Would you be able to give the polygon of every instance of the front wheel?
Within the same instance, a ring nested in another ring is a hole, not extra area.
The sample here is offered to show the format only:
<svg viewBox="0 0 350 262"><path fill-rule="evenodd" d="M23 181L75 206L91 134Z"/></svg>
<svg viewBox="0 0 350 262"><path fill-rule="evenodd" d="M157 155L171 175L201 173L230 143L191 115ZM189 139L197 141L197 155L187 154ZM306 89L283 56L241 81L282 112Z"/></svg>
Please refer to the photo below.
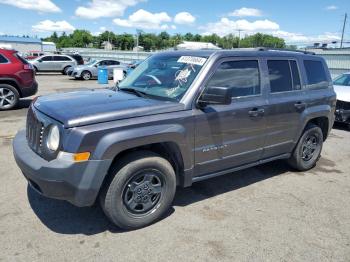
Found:
<svg viewBox="0 0 350 262"><path fill-rule="evenodd" d="M323 142L323 134L321 128L316 125L312 124L308 124L303 133L299 141L294 150L292 155L288 161L289 164L294 168L300 171L306 171L314 167L319 159L322 150Z"/></svg>
<svg viewBox="0 0 350 262"><path fill-rule="evenodd" d="M92 78L92 74L88 71L83 71L81 74L81 78L84 80L90 80Z"/></svg>
<svg viewBox="0 0 350 262"><path fill-rule="evenodd" d="M176 190L176 176L173 168L167 160L152 152L146 151L140 151L128 155L121 160L119 165L115 166L110 173L110 184L106 183L105 187L100 196L100 202L103 209L108 218L115 224L121 228L126 229L134 229L146 226L160 219L171 206Z"/></svg>

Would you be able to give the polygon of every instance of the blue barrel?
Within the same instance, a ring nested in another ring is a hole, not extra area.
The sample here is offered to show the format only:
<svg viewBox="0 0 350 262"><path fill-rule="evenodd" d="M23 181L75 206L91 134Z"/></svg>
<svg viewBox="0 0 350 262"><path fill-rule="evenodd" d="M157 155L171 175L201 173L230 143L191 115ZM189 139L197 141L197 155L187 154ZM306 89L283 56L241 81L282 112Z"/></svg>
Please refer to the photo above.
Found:
<svg viewBox="0 0 350 262"><path fill-rule="evenodd" d="M108 84L108 71L106 67L99 67L98 70L98 83L101 84Z"/></svg>

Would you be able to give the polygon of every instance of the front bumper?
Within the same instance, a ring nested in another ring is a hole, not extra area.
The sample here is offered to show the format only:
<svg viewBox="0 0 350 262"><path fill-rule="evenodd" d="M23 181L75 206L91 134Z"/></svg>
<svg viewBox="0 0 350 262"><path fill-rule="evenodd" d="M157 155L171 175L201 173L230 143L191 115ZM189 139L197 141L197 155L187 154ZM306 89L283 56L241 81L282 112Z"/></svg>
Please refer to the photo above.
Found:
<svg viewBox="0 0 350 262"><path fill-rule="evenodd" d="M338 109L337 109L335 113L335 121L338 122L346 123L350 123L350 110Z"/></svg>
<svg viewBox="0 0 350 262"><path fill-rule="evenodd" d="M26 138L25 131L19 131L15 137L13 143L13 150L15 159L19 167L31 186L39 193L47 197L58 199L66 200L77 206L90 206L94 204L105 177L113 160L91 160L78 163L61 159L56 159L51 161L47 161L39 156L31 150L27 143Z"/></svg>
<svg viewBox="0 0 350 262"><path fill-rule="evenodd" d="M79 78L81 77L81 72L79 71L73 71L71 74L72 77Z"/></svg>

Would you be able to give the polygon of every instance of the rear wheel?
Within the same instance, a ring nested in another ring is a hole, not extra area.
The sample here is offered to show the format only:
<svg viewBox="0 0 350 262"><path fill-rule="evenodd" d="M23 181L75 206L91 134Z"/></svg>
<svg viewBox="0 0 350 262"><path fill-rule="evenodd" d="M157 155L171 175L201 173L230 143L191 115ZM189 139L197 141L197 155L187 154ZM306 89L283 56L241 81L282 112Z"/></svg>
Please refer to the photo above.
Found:
<svg viewBox="0 0 350 262"><path fill-rule="evenodd" d="M72 66L67 66L63 69L62 73L63 75L67 75L67 70Z"/></svg>
<svg viewBox="0 0 350 262"><path fill-rule="evenodd" d="M146 226L160 219L170 207L174 197L176 189L176 178L174 170L169 162L155 153L146 151L142 151L133 153L122 159L120 164L111 169L111 183L107 183L100 196L100 202L103 209L108 218L115 224L121 228L126 229L134 229Z"/></svg>
<svg viewBox="0 0 350 262"><path fill-rule="evenodd" d="M10 85L4 84L0 84L0 110L8 110L13 108L16 107L19 101L19 94L16 88Z"/></svg>
<svg viewBox="0 0 350 262"><path fill-rule="evenodd" d="M92 74L88 71L83 71L81 74L81 78L84 80L90 80L92 78Z"/></svg>
<svg viewBox="0 0 350 262"><path fill-rule="evenodd" d="M322 150L323 142L323 134L321 128L316 125L312 124L308 124L303 133L296 147L295 148L291 157L288 161L291 166L296 169L300 171L305 171L310 169L314 167L319 159Z"/></svg>

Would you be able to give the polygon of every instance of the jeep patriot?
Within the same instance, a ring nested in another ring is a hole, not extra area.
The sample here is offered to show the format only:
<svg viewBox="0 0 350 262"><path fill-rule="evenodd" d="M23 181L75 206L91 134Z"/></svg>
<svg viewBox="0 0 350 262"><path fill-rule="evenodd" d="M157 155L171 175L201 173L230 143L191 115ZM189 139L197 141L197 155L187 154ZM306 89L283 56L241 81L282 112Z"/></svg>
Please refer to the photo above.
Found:
<svg viewBox="0 0 350 262"><path fill-rule="evenodd" d="M336 99L327 65L323 59L310 53L264 49L247 50L214 50L161 52L150 57L143 62L115 88L90 90L44 96L34 100L28 111L26 129L18 132L13 142L14 154L17 163L31 187L44 196L66 200L79 207L91 206L98 200L108 218L119 227L126 229L140 228L159 220L171 206L177 186L187 187L196 182L275 160L284 159L296 170L303 171L313 168L320 157L323 143L326 139L334 122Z"/></svg>

